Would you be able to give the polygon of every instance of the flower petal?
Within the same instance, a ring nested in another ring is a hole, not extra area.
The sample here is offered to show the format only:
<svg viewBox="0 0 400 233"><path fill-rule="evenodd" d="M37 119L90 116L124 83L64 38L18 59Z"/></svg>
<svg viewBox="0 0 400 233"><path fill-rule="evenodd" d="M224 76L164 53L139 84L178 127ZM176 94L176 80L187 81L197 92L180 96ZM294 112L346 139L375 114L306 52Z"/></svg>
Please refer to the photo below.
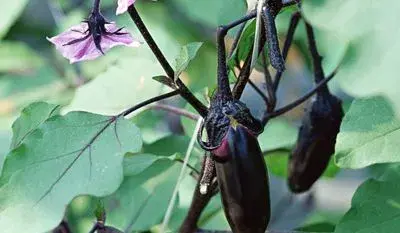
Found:
<svg viewBox="0 0 400 233"><path fill-rule="evenodd" d="M69 59L70 63L73 63L84 60L91 60L97 58L102 54L96 48L94 44L92 36L87 32L88 27L87 23L82 23L72 27L66 31L58 35L51 38L46 38L55 45L57 50L66 58ZM67 44L75 40L82 40L76 42L72 44Z"/></svg>
<svg viewBox="0 0 400 233"><path fill-rule="evenodd" d="M102 49L105 51L115 46L122 45L128 46L131 47L137 47L141 45L142 43L131 35L126 29L121 29L123 30L118 31L118 34L103 35L101 45L102 45ZM111 33L115 32L119 29L115 23L111 22L110 24L106 24L105 26L107 31Z"/></svg>
<svg viewBox="0 0 400 233"><path fill-rule="evenodd" d="M90 35L88 31L88 27L87 23L82 23L75 26L57 36L47 39L56 46L56 48L65 58L69 59L70 63L73 63L85 60L92 60L102 55L102 54L96 47L92 35ZM138 47L141 43L130 35L128 31L123 29L116 34L106 34L102 35L102 39L100 44L103 51L106 52L111 48L115 46L122 45L133 47ZM117 31L118 27L114 23L106 24L106 26L108 32L112 33ZM76 41L73 43L68 45L71 41Z"/></svg>
<svg viewBox="0 0 400 233"><path fill-rule="evenodd" d="M118 0L118 6L116 11L116 15L118 15L123 13L127 11L129 6L133 4L136 1L134 0Z"/></svg>

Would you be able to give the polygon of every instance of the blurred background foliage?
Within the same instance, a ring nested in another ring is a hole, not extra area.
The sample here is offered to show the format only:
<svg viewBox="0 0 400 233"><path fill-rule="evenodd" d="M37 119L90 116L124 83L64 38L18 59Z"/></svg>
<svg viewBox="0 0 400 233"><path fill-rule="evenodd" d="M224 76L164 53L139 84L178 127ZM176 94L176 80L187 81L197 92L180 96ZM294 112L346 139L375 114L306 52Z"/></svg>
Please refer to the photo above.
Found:
<svg viewBox="0 0 400 233"><path fill-rule="evenodd" d="M15 0L2 2L0 18L0 160L8 153L11 136L11 125L23 107L35 101L45 101L63 106L62 113L79 110L109 115L118 113L139 102L168 90L150 78L164 73L146 44L137 49L115 48L99 59L71 65L59 55L46 39L59 33L83 20L91 9L92 0ZM136 155L126 156L124 171L125 179L117 192L103 198L108 215L107 223L116 227L136 232L157 231L176 181L181 164L176 159L184 155L195 125L194 121L154 109L147 109L130 118L141 130L144 142L141 172L129 166L129 159L142 159ZM288 230L303 226L300 230L329 232L349 207L351 197L359 183L372 174L365 170L353 171L341 170L332 162L324 175L324 179L318 182L310 192L299 196L292 196L285 185L287 157L296 140L298 126L307 103L271 122L259 139L271 174L272 219L269 228L276 230ZM215 30L218 25L227 23L247 13L247 2L243 0L161 0L156 2L148 0L138 0L136 5L150 31L171 64L183 45L196 41L205 42L196 57L181 77L191 90L206 102L208 93L216 87L216 65ZM312 87L312 76L304 27L300 24L295 37L295 42L289 53L287 69L278 92L278 107L293 101ZM320 51L324 58L324 66L327 75L333 71L346 54L349 43L341 37L326 33L323 26L316 31ZM88 232L94 221L93 210L97 200L93 197L79 196L67 208L66 217L74 232ZM182 221L189 206L196 180L188 175L181 186L174 214L169 226L172 232L176 231ZM215 196L207 207L200 222L202 228L225 230L228 226L221 208L219 196ZM116 0L102 0L102 12L107 18L126 28L138 38L143 40L127 14L115 17ZM257 117L265 110L261 98L250 88L246 88L242 99ZM277 25L281 41L285 39L285 34L293 8L284 10L277 18ZM336 79L329 84L332 90L344 100L345 109L349 108L352 98L342 92ZM196 146L189 164L199 169L203 152ZM179 97L162 103L192 110ZM263 89L263 75L260 70L255 70L250 77ZM372 175L381 174L379 167L374 167ZM228 44L232 43L235 30L230 33ZM247 27L250 38L253 32L250 23ZM248 41L243 40L239 46L246 47ZM331 193L340 193L339 198Z"/></svg>

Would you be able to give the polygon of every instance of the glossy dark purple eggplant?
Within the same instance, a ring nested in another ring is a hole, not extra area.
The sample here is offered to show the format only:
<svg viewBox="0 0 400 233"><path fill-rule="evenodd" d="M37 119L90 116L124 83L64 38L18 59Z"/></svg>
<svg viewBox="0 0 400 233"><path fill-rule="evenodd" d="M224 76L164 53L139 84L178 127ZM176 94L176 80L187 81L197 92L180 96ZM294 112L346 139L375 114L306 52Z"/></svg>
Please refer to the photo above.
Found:
<svg viewBox="0 0 400 233"><path fill-rule="evenodd" d="M265 232L270 218L270 210L269 187L267 171L260 147L256 137L246 128L240 124L235 126L231 126L228 131L227 137L229 148L230 159L223 163L216 163L216 171L224 209L225 214L232 230L235 233L260 233Z"/></svg>
<svg viewBox="0 0 400 233"><path fill-rule="evenodd" d="M341 100L327 92L323 93L318 93L309 110L307 111L298 134L298 139L295 147L289 157L288 174L288 185L292 192L297 193L305 192L310 189L312 185L316 182L323 173L327 166L331 157L334 153L337 134L339 133L341 121L344 115L342 107Z"/></svg>

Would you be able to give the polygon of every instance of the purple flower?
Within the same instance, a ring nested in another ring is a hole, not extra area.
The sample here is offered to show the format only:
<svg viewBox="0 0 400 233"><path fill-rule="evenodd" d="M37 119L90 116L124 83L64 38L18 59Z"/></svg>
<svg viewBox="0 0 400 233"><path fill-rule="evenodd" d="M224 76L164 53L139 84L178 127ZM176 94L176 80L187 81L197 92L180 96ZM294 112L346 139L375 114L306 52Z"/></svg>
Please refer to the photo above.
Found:
<svg viewBox="0 0 400 233"><path fill-rule="evenodd" d="M132 37L126 29L118 28L115 23L106 21L100 12L92 12L88 20L85 21L52 38L46 38L55 45L57 50L66 58L70 60L70 63L86 60L92 60L102 55L111 48L115 46L122 45L133 47L138 47L141 43L136 39Z"/></svg>
<svg viewBox="0 0 400 233"><path fill-rule="evenodd" d="M118 0L118 6L116 12L117 15L121 14L127 11L129 6L130 6L136 1L134 0Z"/></svg>

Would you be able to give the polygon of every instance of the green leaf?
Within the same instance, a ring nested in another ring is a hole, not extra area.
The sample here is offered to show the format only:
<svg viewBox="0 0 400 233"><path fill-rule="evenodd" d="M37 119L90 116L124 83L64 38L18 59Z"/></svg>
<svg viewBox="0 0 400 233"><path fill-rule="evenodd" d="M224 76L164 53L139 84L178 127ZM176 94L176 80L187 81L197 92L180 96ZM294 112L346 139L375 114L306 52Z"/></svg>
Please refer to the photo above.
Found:
<svg viewBox="0 0 400 233"><path fill-rule="evenodd" d="M268 168L268 171L274 175L286 178L288 175L288 168L287 170L288 164L288 157L290 152L289 151L285 151L281 150L283 151L277 151L269 153L268 153L264 156L265 162Z"/></svg>
<svg viewBox="0 0 400 233"><path fill-rule="evenodd" d="M140 132L141 132L144 143L149 144L161 139L172 134L171 130L168 125L168 122L165 121L166 112L161 111L153 109L147 109L134 116L131 120L136 126L140 128Z"/></svg>
<svg viewBox="0 0 400 233"><path fill-rule="evenodd" d="M20 73L29 71L38 67L43 64L43 59L39 56L31 49L25 44L21 42L9 41L2 41L0 44L0 72L16 72Z"/></svg>
<svg viewBox="0 0 400 233"><path fill-rule="evenodd" d="M383 164L376 164L369 167L369 170L372 175L372 177L378 180L387 181L395 181L400 179L400 163L385 163Z"/></svg>
<svg viewBox="0 0 400 233"><path fill-rule="evenodd" d="M278 150L280 151L274 151L266 154L264 158L268 167L269 172L279 177L287 178L288 174L288 160L290 152L291 151ZM333 159L331 159L329 163L322 176L323 177L328 178L334 178L339 171L339 168L335 165Z"/></svg>
<svg viewBox="0 0 400 233"><path fill-rule="evenodd" d="M390 165L385 171L379 178L382 180L387 181L391 181L395 182L399 180L400 178L400 164L398 163L391 163Z"/></svg>
<svg viewBox="0 0 400 233"><path fill-rule="evenodd" d="M195 58L198 51L202 45L204 43L200 42L192 42L182 47L178 56L175 60L176 64L175 67L175 75L174 79L176 80L180 75L188 66L191 60Z"/></svg>
<svg viewBox="0 0 400 233"><path fill-rule="evenodd" d="M282 119L277 118L269 121L264 131L258 138L259 143L262 151L269 151L279 149L291 149L296 142L297 138L297 128L292 125L288 122Z"/></svg>
<svg viewBox="0 0 400 233"><path fill-rule="evenodd" d="M368 166L372 164L394 162L400 162L400 153L399 155L400 145L397 140L400 136L400 120L398 120L389 104L381 97L355 100L345 116L342 123L340 132L337 137L335 161L338 166L345 168L360 168Z"/></svg>
<svg viewBox="0 0 400 233"><path fill-rule="evenodd" d="M0 39L4 37L8 31L25 7L28 2L28 0L16 0L14 1L4 1L1 6L2 12L0 15Z"/></svg>
<svg viewBox="0 0 400 233"><path fill-rule="evenodd" d="M246 4L243 0L221 0L217 1L211 0L194 1L190 0L169 0L169 4L183 14L193 22L197 24L203 25L209 28L215 29L219 25L227 24L235 20L244 15L247 9Z"/></svg>
<svg viewBox="0 0 400 233"><path fill-rule="evenodd" d="M400 185L397 181L391 182L377 181L371 179L362 184L357 190L352 199L351 208L343 217L336 227L335 233L352 233L356 232L363 233L390 232L396 232L399 226L400 197L398 194L400 191Z"/></svg>
<svg viewBox="0 0 400 233"><path fill-rule="evenodd" d="M167 86L168 86L173 89L177 89L178 88L172 80L168 77L163 75L158 75L160 76L154 76L153 79Z"/></svg>
<svg viewBox="0 0 400 233"><path fill-rule="evenodd" d="M55 227L63 217L66 206L75 196L85 194L100 196L108 195L117 189L123 178L123 169L122 165L123 157L127 152L138 152L142 144L139 129L128 120L111 116L104 116L83 112L72 112L64 116L54 116L48 119L22 141L21 145L9 153L5 161L0 182L0 222L3 232L9 233L18 232L42 232L47 231Z"/></svg>
<svg viewBox="0 0 400 233"><path fill-rule="evenodd" d="M36 70L25 74L9 74L1 76L0 83L0 97L2 98L12 96L17 96L30 95L26 93L33 92L31 93L39 92L39 90L48 85L48 86L53 85L53 89L56 91L60 91L60 87L62 84L60 81L60 77L57 73L52 67L47 65L48 66L43 66Z"/></svg>
<svg viewBox="0 0 400 233"><path fill-rule="evenodd" d="M22 110L19 118L14 122L12 127L13 131L13 136L11 144L11 149L14 149L19 146L22 141L45 121L51 117L59 114L59 106L57 105L50 104L43 102L38 102L30 105Z"/></svg>
<svg viewBox="0 0 400 233"><path fill-rule="evenodd" d="M159 160L149 167L143 172L135 176L126 176L119 189L111 195L103 198L107 214L107 224L115 226L120 229L124 229L124 232L141 231L149 230L153 226L161 222L166 210L181 168L181 164L167 160ZM127 228L132 230L126 231Z"/></svg>
<svg viewBox="0 0 400 233"><path fill-rule="evenodd" d="M190 141L190 137L186 136L171 135L171 136L166 137L156 141L153 143L148 145L144 145L143 152L148 153L154 154L160 156L168 156L172 154L178 153L181 154L185 154Z"/></svg>
<svg viewBox="0 0 400 233"><path fill-rule="evenodd" d="M159 157L166 157L171 160L178 159L180 155L186 155L187 148L190 142L190 137L186 136L172 135L161 139L151 144L145 144L143 147L143 152L147 154L151 154L156 155ZM192 152L189 160L189 164L193 166L198 165L200 160L204 155L204 150L199 148L199 146L195 145Z"/></svg>
<svg viewBox="0 0 400 233"><path fill-rule="evenodd" d="M348 46L347 42L339 37L335 34L330 31L323 28L314 27L314 32L316 39L318 51L323 58L322 62L325 74L328 75L336 68L346 52ZM300 20L297 27L295 32L292 46L295 50L299 50L307 57L309 53L307 34L305 28L304 20ZM279 13L276 19L276 24L279 35L286 35L290 24L290 20L294 12L298 11L297 7L292 7L288 9L287 8ZM312 69L309 59L304 62L308 62L309 68ZM335 86L331 83L336 82L335 79L331 81L329 86ZM285 39L281 37L281 42L283 43Z"/></svg>
<svg viewBox="0 0 400 233"><path fill-rule="evenodd" d="M163 85L151 79L155 75L163 72L160 66L154 61L142 58L128 58L121 60L118 64L111 67L105 72L99 75L96 79L89 83L78 88L75 97L65 111L87 111L105 115L117 114L130 107L138 103L161 94Z"/></svg>
<svg viewBox="0 0 400 233"><path fill-rule="evenodd" d="M139 154L135 155L132 155L125 157L123 162L124 172L124 176L132 176L137 175L144 171L158 161L163 160L168 160L173 161L176 157L175 155L171 156L159 156L151 154Z"/></svg>
<svg viewBox="0 0 400 233"><path fill-rule="evenodd" d="M396 113L400 115L400 93L397 88L398 80L398 71L397 67L399 62L400 42L396 39L400 31L397 21L395 17L400 10L400 2L391 0L373 1L367 3L363 0L339 0L335 1L323 0L311 0L303 2L303 12L308 20L314 25L330 33L331 35L339 37L343 41L347 41L350 45L343 59L341 67L336 77L340 83L341 87L348 93L357 97L370 97L376 95L382 95L388 98L393 105Z"/></svg>
<svg viewBox="0 0 400 233"><path fill-rule="evenodd" d="M12 136L10 131L0 131L0 175L1 173L5 157L8 152L9 144L10 146L11 138Z"/></svg>
<svg viewBox="0 0 400 233"><path fill-rule="evenodd" d="M335 225L329 222L318 222L320 223L315 223L307 225L301 227L296 229L297 231L308 232L321 232L325 233L330 232L334 232L335 228Z"/></svg>
<svg viewBox="0 0 400 233"><path fill-rule="evenodd" d="M251 50L254 43L255 31L255 24L256 24L255 20L251 20L246 26L242 33L237 46L234 52L228 62L229 67L232 68L235 66L237 61L240 61L245 60L252 50Z"/></svg>

